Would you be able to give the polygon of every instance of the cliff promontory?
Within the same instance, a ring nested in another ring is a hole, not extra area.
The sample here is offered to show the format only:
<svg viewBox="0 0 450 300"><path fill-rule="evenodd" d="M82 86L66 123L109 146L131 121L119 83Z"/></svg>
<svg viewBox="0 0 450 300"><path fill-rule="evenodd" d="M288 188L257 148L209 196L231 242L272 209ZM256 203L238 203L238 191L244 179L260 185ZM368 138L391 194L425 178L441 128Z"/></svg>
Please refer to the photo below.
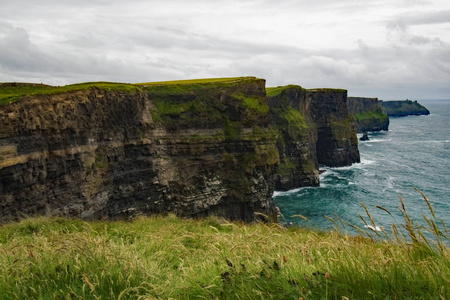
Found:
<svg viewBox="0 0 450 300"><path fill-rule="evenodd" d="M348 106L349 112L353 114L356 124L356 129L358 133L361 133L371 131L377 131L388 130L389 124L389 117L379 103L378 98L349 97L348 98Z"/></svg>
<svg viewBox="0 0 450 300"><path fill-rule="evenodd" d="M360 161L358 145L353 117L348 111L347 104L347 90L322 89L307 90L295 85L289 85L275 88L268 88L268 94L271 119L274 126L280 133L277 144L280 155L280 163L277 175L276 190L286 190L306 186L319 186L319 164L334 167L347 166Z"/></svg>
<svg viewBox="0 0 450 300"><path fill-rule="evenodd" d="M282 190L319 185L319 164L335 167L346 166L360 161L354 121L347 109L347 90L320 89L306 90L298 86L289 86L270 89L266 97L265 80L252 77L241 77L135 84L96 82L57 87L40 84L6 83L0 85L0 222L15 220L25 216L41 215L79 217L85 219L121 219L144 215L172 213L191 217L215 215L231 220L253 221L262 218L277 219L277 212L272 199L274 189Z"/></svg>
<svg viewBox="0 0 450 300"><path fill-rule="evenodd" d="M268 105L265 90L265 80L251 77L226 79L139 84L92 83L58 87L28 84L1 84L0 90L0 131L0 221L4 222L30 215L51 215L72 216L88 219L117 219L141 215L175 213L182 216L201 216L213 214L236 220L253 221L262 213L275 220L276 214L272 199L276 170L279 159L276 145L277 133L269 127Z"/></svg>
<svg viewBox="0 0 450 300"><path fill-rule="evenodd" d="M428 115L430 114L429 110L422 105L415 101L408 100L394 101L381 101L380 99L379 103L385 110L388 116L397 117L401 117L411 115Z"/></svg>

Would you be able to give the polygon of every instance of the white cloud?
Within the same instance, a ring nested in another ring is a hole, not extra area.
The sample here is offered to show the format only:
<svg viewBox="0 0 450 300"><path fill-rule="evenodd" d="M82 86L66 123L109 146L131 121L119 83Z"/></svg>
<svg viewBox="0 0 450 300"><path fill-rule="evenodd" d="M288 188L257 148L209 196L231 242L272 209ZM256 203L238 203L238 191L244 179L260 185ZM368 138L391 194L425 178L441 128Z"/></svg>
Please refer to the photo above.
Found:
<svg viewBox="0 0 450 300"><path fill-rule="evenodd" d="M336 87L349 89L349 94L385 98L414 98L427 97L431 91L438 91L439 98L450 98L446 82L450 82L449 62L450 26L450 3L446 1L405 1L370 0L362 2L355 0L340 1L322 0L313 2L288 0L277 3L267 0L183 1L179 0L77 1L44 0L31 2L22 0L8 1L0 0L0 81L41 81L51 84L62 84L95 80L136 82L185 78L250 75L266 78L269 86L295 83L307 88L320 87Z"/></svg>

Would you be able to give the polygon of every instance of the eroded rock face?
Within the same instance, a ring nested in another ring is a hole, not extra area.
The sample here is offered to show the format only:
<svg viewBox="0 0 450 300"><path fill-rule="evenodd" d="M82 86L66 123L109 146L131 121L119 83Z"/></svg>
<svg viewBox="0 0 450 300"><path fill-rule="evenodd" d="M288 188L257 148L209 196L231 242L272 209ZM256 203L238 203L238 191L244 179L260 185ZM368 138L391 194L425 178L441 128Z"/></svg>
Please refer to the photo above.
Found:
<svg viewBox="0 0 450 300"><path fill-rule="evenodd" d="M86 219L117 219L144 215L172 213L182 216L202 216L214 214L233 220L254 221L260 212L275 220L276 214L272 199L278 156L276 145L277 132L268 128L269 122L264 79L246 78L232 82L170 86L141 86L134 92L107 90L96 88L52 95L29 96L18 102L0 108L0 221L4 222L34 215L52 215L80 217Z"/></svg>
<svg viewBox="0 0 450 300"><path fill-rule="evenodd" d="M334 167L347 166L360 161L355 125L352 115L348 113L347 102L347 90L324 89L306 90L298 86L292 85L269 89L268 94L272 122L280 133L277 144L280 155L280 163L277 175L276 190L287 190L307 186L319 186L319 164Z"/></svg>
<svg viewBox="0 0 450 300"><path fill-rule="evenodd" d="M277 178L275 190L287 190L307 186L319 186L319 181L318 160L316 155L317 131L317 127L311 115L311 104L310 99L306 97L307 91L299 86L291 85L292 86L281 87L268 94L271 117L271 121L280 133L277 144L280 155L280 162L277 174Z"/></svg>
<svg viewBox="0 0 450 300"><path fill-rule="evenodd" d="M388 130L389 122L389 118L384 110L379 104L378 98L349 97L348 98L348 108L350 113L352 113L356 122L356 129L358 133L361 133L371 131L379 131Z"/></svg>
<svg viewBox="0 0 450 300"><path fill-rule="evenodd" d="M316 89L312 90L308 90L307 95L311 104L311 114L313 119L317 125L318 137L316 146L318 162L321 164L332 167L341 167L360 162L360 158L358 146L358 141L353 116L349 113L347 105L347 91L334 89Z"/></svg>

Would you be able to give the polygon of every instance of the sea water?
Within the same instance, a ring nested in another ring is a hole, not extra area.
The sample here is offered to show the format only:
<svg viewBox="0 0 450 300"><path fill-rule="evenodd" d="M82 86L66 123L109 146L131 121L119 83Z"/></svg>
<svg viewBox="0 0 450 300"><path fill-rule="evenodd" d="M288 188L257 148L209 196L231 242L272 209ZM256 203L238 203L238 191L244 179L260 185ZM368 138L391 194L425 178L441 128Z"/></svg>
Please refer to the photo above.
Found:
<svg viewBox="0 0 450 300"><path fill-rule="evenodd" d="M296 224L317 229L329 230L334 224L324 216L332 217L337 221L336 215L343 221L362 228L365 226L359 215L362 215L370 225L370 221L361 203L367 207L377 226L389 228L394 218L401 223L402 219L399 209L401 205L399 195L403 200L406 211L411 218L418 220L422 219L423 212L427 217L431 216L427 203L415 188L421 191L428 199L438 219L442 219L450 228L450 100L424 100L418 102L430 109L430 116L412 116L390 119L389 131L369 133L369 141L359 141L361 162L348 167L338 168L321 167L324 171L320 176L320 187L308 187L285 192L274 192L274 201L282 215L281 221L288 224ZM393 216L376 207L377 205L389 210ZM307 221L293 215L301 215L308 219Z"/></svg>

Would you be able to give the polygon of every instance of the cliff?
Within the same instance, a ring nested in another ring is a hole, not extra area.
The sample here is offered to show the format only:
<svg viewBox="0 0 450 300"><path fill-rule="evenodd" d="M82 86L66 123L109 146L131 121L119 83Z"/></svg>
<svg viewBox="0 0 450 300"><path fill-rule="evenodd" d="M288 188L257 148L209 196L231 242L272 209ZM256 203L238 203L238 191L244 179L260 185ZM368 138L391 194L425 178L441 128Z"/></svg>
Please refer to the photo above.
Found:
<svg viewBox="0 0 450 300"><path fill-rule="evenodd" d="M281 132L277 144L280 155L280 166L278 170L276 186L276 190L286 190L304 186L317 186L319 182L318 164L334 167L347 166L360 161L355 124L352 116L347 109L347 90L325 89L319 89L307 90L300 87L301 86L287 86L268 89L269 105L271 109L271 118L273 125Z"/></svg>
<svg viewBox="0 0 450 300"><path fill-rule="evenodd" d="M380 106L378 102L378 98L349 97L348 98L348 108L350 113L353 114L356 124L356 129L358 133L361 133L369 131L377 131L388 130L389 124L389 118L384 109Z"/></svg>
<svg viewBox="0 0 450 300"><path fill-rule="evenodd" d="M306 96L307 91L299 86L291 85L284 87L280 87L273 89L268 89L267 93L269 101L271 121L273 125L280 133L277 143L280 156L280 163L278 169L275 190L288 190L300 187L309 186L318 186L319 182L318 161L316 148L317 138L317 128L316 124L312 118L310 108L311 104L309 100Z"/></svg>
<svg viewBox="0 0 450 300"><path fill-rule="evenodd" d="M264 80L251 77L240 78L143 84L134 85L106 83L92 83L58 87L28 84L4 84L0 86L0 125L0 221L5 222L29 215L54 215L79 217L85 219L117 219L143 215L174 213L181 216L203 216L213 214L233 220L253 221L262 213L275 220L276 216L272 198L276 170L279 158L276 146L277 133L269 127L268 107Z"/></svg>
<svg viewBox="0 0 450 300"><path fill-rule="evenodd" d="M388 116L397 117L401 117L411 115L429 115L430 113L428 109L427 109L416 101L406 100L401 101L379 101L380 105L384 108Z"/></svg>

